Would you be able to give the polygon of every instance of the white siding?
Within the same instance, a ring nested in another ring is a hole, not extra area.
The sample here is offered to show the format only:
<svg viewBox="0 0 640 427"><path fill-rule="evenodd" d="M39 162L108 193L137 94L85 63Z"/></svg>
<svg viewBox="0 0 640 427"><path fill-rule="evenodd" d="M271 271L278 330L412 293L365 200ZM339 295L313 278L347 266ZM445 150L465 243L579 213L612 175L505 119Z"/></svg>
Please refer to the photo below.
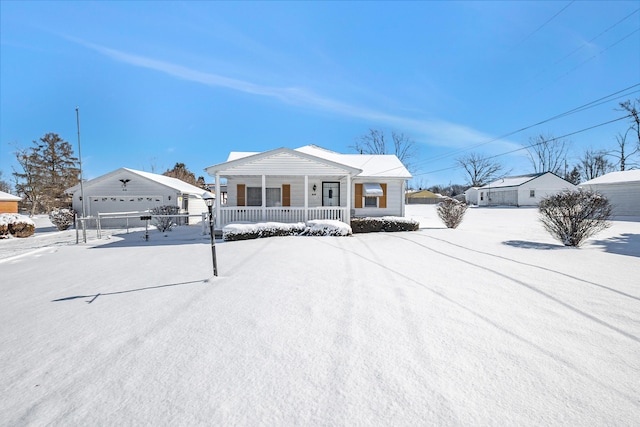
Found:
<svg viewBox="0 0 640 427"><path fill-rule="evenodd" d="M537 206L542 199L551 195L556 194L561 191L568 189L575 189L575 186L568 182L552 174L545 174L521 185L518 190L518 206ZM534 189L535 195L534 197L530 197L530 191Z"/></svg>
<svg viewBox="0 0 640 427"><path fill-rule="evenodd" d="M229 168L224 170L223 175L228 176L257 175L271 175L302 176L306 175L325 176L338 175L346 173L345 169L293 155L290 153L277 153L272 156L261 158Z"/></svg>
<svg viewBox="0 0 640 427"><path fill-rule="evenodd" d="M631 182L629 183L606 184L590 185L584 187L603 194L613 206L613 215L618 216L640 216L640 182Z"/></svg>
<svg viewBox="0 0 640 427"><path fill-rule="evenodd" d="M383 209L382 208L366 207L354 209L356 217L370 217L393 216L403 216L404 212L403 208L404 204L404 180L385 180L359 179L354 181L354 183L372 183L387 184L387 208ZM351 205L355 207L355 190L352 190L352 200Z"/></svg>

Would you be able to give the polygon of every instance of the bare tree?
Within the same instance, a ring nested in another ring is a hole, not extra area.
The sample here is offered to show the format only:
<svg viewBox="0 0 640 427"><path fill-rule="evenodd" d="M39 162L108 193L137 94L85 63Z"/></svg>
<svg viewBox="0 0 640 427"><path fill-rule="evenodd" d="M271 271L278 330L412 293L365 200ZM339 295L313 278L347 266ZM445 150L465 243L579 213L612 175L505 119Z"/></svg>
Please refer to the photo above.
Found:
<svg viewBox="0 0 640 427"><path fill-rule="evenodd" d="M640 104L640 98L636 98L633 102L630 100L624 101L619 104L623 111L628 112L632 123L628 129L632 129L637 137L637 148L640 149L640 113L638 110L638 104Z"/></svg>
<svg viewBox="0 0 640 427"><path fill-rule="evenodd" d="M535 173L551 172L560 175L565 164L567 152L569 148L570 142L547 135L540 134L540 135L530 138L527 152Z"/></svg>
<svg viewBox="0 0 640 427"><path fill-rule="evenodd" d="M624 171L630 167L634 167L638 165L637 163L631 161L634 156L640 152L640 143L635 147L629 147L626 140L629 132L632 128L630 127L624 134L620 133L616 134L616 138L618 149L613 150L608 154L616 159L616 164L619 168L620 171Z"/></svg>
<svg viewBox="0 0 640 427"><path fill-rule="evenodd" d="M477 153L471 153L456 159L456 163L466 171L469 186L479 187L484 185L497 176L503 169L501 164Z"/></svg>
<svg viewBox="0 0 640 427"><path fill-rule="evenodd" d="M6 181L2 178L3 173L4 172L0 171L0 191L8 193L10 193L11 187L11 185Z"/></svg>
<svg viewBox="0 0 640 427"><path fill-rule="evenodd" d="M395 154L408 170L412 170L414 160L417 155L417 148L415 142L408 136L403 133L392 131L391 136L391 142L389 143L385 135L384 131L376 129L369 129L369 133L357 138L353 146L349 147L361 154Z"/></svg>
<svg viewBox="0 0 640 427"><path fill-rule="evenodd" d="M614 170L615 166L606 158L607 152L602 150L596 151L589 149L584 152L580 160L579 167L582 178L586 181L599 177Z"/></svg>

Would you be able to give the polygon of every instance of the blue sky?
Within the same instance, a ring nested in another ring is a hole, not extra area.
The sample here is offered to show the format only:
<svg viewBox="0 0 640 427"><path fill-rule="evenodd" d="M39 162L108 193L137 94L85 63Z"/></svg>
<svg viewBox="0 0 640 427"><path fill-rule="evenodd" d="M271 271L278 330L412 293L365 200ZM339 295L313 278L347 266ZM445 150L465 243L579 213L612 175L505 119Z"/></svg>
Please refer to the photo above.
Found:
<svg viewBox="0 0 640 427"><path fill-rule="evenodd" d="M56 132L77 149L76 105L79 109L84 177L90 179L123 166L161 173L180 161L199 176L205 167L225 161L230 151L257 151L314 144L344 153L370 128L402 132L414 139L418 148L416 180L421 186L465 182L464 173L453 167L455 157L471 152L492 156L516 150L540 133L562 136L622 117L617 102L640 97L640 1L448 2L18 2L0 1L0 168L6 181L16 165L14 152L49 132ZM567 137L572 143L569 163L575 163L586 148L613 149L617 133L626 131L628 121L619 121ZM533 172L523 150L497 158L514 174ZM601 99L595 106L499 139L493 139Z"/></svg>

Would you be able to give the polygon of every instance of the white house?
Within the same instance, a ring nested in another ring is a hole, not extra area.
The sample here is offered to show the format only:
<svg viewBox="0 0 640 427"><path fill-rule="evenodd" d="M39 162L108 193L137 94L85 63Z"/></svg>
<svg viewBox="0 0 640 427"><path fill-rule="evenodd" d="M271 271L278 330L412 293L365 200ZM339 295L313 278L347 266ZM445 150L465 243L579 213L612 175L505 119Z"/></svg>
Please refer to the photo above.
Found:
<svg viewBox="0 0 640 427"><path fill-rule="evenodd" d="M175 178L157 174L125 168L121 168L83 183L83 190L85 198L85 212L87 216L95 217L99 214L114 213L137 213L144 212L155 207L170 205L177 206L181 213L190 213L190 223L197 222L197 217L208 210L206 204L202 198L204 190ZM143 224L138 215L130 214L134 218L124 219L112 219L101 221L103 226L122 226L126 224L135 226ZM81 185L79 184L65 191L72 196L73 209L80 214L82 213Z"/></svg>
<svg viewBox="0 0 640 427"><path fill-rule="evenodd" d="M599 192L605 196L613 206L613 214L617 216L640 216L640 170L629 170L625 171L612 172L586 182L579 184L580 188L588 189Z"/></svg>
<svg viewBox="0 0 640 427"><path fill-rule="evenodd" d="M395 155L376 155L342 154L311 145L296 149L280 148L260 153L231 152L226 162L208 167L204 170L215 179L217 195L221 186L221 179L226 179L227 189L227 202L225 206L216 199L216 228L218 229L231 222L240 221L257 222L266 221L289 222L301 222L312 219L334 219L349 223L352 216L404 216L404 198L406 182L412 176Z"/></svg>
<svg viewBox="0 0 640 427"><path fill-rule="evenodd" d="M550 172L533 174L501 178L477 189L477 197L476 204L479 206L537 206L541 199L548 196L567 189L575 189L575 185Z"/></svg>

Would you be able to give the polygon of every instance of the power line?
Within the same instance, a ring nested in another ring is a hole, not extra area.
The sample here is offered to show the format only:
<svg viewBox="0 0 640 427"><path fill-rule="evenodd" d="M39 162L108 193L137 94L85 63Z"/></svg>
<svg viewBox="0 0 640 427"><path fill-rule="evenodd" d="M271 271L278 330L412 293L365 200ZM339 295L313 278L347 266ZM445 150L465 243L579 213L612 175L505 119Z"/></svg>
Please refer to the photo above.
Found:
<svg viewBox="0 0 640 427"><path fill-rule="evenodd" d="M620 94L634 88L640 86L640 82L623 89L622 89L600 98L572 109L556 115L541 121L521 128L504 134L486 141L459 149L448 153L433 157L425 161L416 163L416 165L421 165L435 161L461 153L508 137L521 132L548 122L573 114L586 110L611 101L617 99L628 96L639 91L638 90L628 93ZM617 95L620 95L615 98L611 98Z"/></svg>
<svg viewBox="0 0 640 427"><path fill-rule="evenodd" d="M512 150L487 157L486 159L492 159L527 149L530 147L542 144L543 143L555 141L564 138L580 133L613 123L628 118L632 116L630 114L625 116L605 122L586 128L576 131L557 137L546 140L533 144L525 146ZM419 176L451 170L460 168L462 166L456 165L445 168L431 171L415 174L414 177Z"/></svg>
<svg viewBox="0 0 640 427"><path fill-rule="evenodd" d="M541 25L531 33L522 39L519 43L515 45L512 49L513 50L517 48L521 45L527 40L539 31L559 15L570 6L574 3L575 0L572 0L559 11Z"/></svg>

